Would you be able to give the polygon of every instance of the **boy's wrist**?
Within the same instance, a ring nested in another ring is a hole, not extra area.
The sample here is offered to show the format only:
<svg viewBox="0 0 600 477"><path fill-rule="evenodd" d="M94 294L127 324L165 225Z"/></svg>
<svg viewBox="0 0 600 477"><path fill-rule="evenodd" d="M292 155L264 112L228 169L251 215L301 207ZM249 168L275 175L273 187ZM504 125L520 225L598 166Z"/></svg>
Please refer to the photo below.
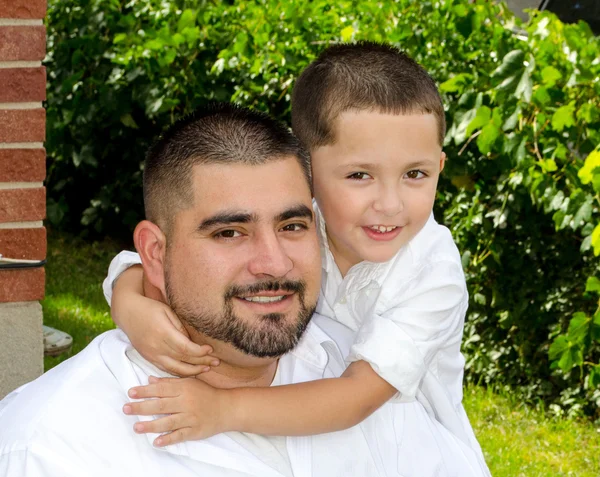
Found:
<svg viewBox="0 0 600 477"><path fill-rule="evenodd" d="M222 390L221 396L218 397L223 400L224 417L225 432L243 432L247 431L246 424L246 416L245 416L243 403L244 401L243 396L244 392L243 388L235 388L233 389Z"/></svg>

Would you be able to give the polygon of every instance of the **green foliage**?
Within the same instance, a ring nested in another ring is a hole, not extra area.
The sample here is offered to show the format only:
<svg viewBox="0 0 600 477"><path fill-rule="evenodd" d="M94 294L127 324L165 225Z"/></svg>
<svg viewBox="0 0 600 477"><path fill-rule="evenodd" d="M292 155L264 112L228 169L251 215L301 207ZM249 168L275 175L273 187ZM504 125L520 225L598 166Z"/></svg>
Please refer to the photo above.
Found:
<svg viewBox="0 0 600 477"><path fill-rule="evenodd" d="M231 100L265 111L288 122L290 93L294 78L328 43L366 39L395 43L424 65L439 83L447 106L448 130L444 148L450 158L440 185L437 217L451 228L462 253L472 299L464 341L469 379L518 386L525 396L553 401L573 411L595 412L600 404L596 281L584 288L587 278L600 276L596 255L600 254L600 216L597 203L600 190L600 84L599 41L585 24L564 25L551 14L538 14L524 26L503 6L484 0L438 0L381 2L354 0L331 3L324 0L281 2L265 0L232 1L152 0L50 0L49 17L48 151L50 155L48 216L53 223L100 232L125 231L141 217L141 177L143 154L155 136L175 119L208 100Z"/></svg>

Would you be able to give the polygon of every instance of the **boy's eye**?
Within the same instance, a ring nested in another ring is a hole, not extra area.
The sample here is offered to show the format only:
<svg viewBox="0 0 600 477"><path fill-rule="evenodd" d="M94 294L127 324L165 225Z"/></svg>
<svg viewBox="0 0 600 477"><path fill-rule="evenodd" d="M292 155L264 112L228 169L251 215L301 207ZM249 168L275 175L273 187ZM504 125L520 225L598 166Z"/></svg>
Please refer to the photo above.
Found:
<svg viewBox="0 0 600 477"><path fill-rule="evenodd" d="M307 230L308 228L305 224L301 223L292 223L294 224L290 224L283 227L282 230L288 232L294 232L298 231Z"/></svg>
<svg viewBox="0 0 600 477"><path fill-rule="evenodd" d="M241 234L241 233L235 230L223 230L213 235L214 238L222 238L227 239L236 238L242 235Z"/></svg>
<svg viewBox="0 0 600 477"><path fill-rule="evenodd" d="M420 179L426 176L426 175L423 171L419 170L412 170L406 173L406 177L409 179Z"/></svg>
<svg viewBox="0 0 600 477"><path fill-rule="evenodd" d="M353 173L346 177L349 179L358 180L363 180L371 178L372 177L368 174L364 172L355 172L357 173Z"/></svg>

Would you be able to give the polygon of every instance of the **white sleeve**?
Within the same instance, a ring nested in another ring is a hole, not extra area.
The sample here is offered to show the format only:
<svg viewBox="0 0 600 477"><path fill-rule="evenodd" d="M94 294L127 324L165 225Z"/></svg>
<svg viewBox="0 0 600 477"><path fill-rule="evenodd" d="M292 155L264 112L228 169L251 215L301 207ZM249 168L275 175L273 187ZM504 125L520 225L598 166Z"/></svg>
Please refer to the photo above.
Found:
<svg viewBox="0 0 600 477"><path fill-rule="evenodd" d="M112 291L115 282L125 270L134 265L141 264L141 260L138 253L127 251L121 251L111 262L108 270L108 274L103 283L103 290L105 298L107 301L109 306L111 305Z"/></svg>
<svg viewBox="0 0 600 477"><path fill-rule="evenodd" d="M62 455L52 451L42 446L36 445L36 449L18 449L0 455L0 475L4 477L90 477L95 474L95 471L85 465L81 466L75 460L72 455Z"/></svg>
<svg viewBox="0 0 600 477"><path fill-rule="evenodd" d="M363 360L369 362L375 371L400 392L402 400L414 400L419 385L437 352L449 343L461 343L467 299L466 285L460 264L453 261L441 261L426 266L403 287L402 295L394 301L394 306L364 321L350 350L348 361Z"/></svg>

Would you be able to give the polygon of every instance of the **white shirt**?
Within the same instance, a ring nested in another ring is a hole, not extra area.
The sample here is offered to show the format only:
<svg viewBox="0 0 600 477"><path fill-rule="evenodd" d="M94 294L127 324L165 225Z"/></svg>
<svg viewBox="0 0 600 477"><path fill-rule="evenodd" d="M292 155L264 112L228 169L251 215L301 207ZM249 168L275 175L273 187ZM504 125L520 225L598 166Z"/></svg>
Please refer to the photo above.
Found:
<svg viewBox="0 0 600 477"><path fill-rule="evenodd" d="M318 313L342 324L354 331L355 339L346 358L347 362L362 360L369 362L375 371L400 392L395 401L408 403L416 399L437 420L475 452L484 475L490 475L482 453L462 403L464 359L460 351L465 317L468 305L468 294L459 252L448 229L438 224L432 214L423 229L390 260L383 263L362 262L352 267L343 279L328 245L324 221L316 204L313 200L322 255L322 276L321 291L317 309ZM125 269L141 262L138 254L124 251L112 260L103 287L105 297L110 305L114 282Z"/></svg>
<svg viewBox="0 0 600 477"><path fill-rule="evenodd" d="M4 477L93 477L234 476L284 477L228 434L220 434L202 441L190 441L159 449L152 446L153 435L138 435L131 430L138 417L125 415L122 411L130 387L147 383L147 371L128 356L133 348L121 330L112 330L99 336L82 352L10 394L0 402L0 474ZM410 477L446 476L466 477L483 475L476 454L429 415L417 401L409 403L388 403L359 425L345 431L314 436L286 438L287 453L294 477L349 477L397 476ZM278 367L282 384L339 376L345 368L343 357L352 342L352 332L338 323L316 315L312 322L295 350L281 358ZM335 335L338 347L329 335Z"/></svg>
<svg viewBox="0 0 600 477"><path fill-rule="evenodd" d="M409 402L416 399L450 431L470 446L479 456L482 468L488 472L482 453L462 404L463 373L465 360L460 351L465 317L468 306L468 294L459 252L448 229L438 224L432 214L421 231L390 260L384 263L362 262L355 265L342 277L328 244L325 223L317 205L313 203L316 215L322 258L322 280L320 297L317 309L318 313L340 322L356 332L355 339L346 360L350 362L360 360L368 361L376 372L399 391L396 401Z"/></svg>

